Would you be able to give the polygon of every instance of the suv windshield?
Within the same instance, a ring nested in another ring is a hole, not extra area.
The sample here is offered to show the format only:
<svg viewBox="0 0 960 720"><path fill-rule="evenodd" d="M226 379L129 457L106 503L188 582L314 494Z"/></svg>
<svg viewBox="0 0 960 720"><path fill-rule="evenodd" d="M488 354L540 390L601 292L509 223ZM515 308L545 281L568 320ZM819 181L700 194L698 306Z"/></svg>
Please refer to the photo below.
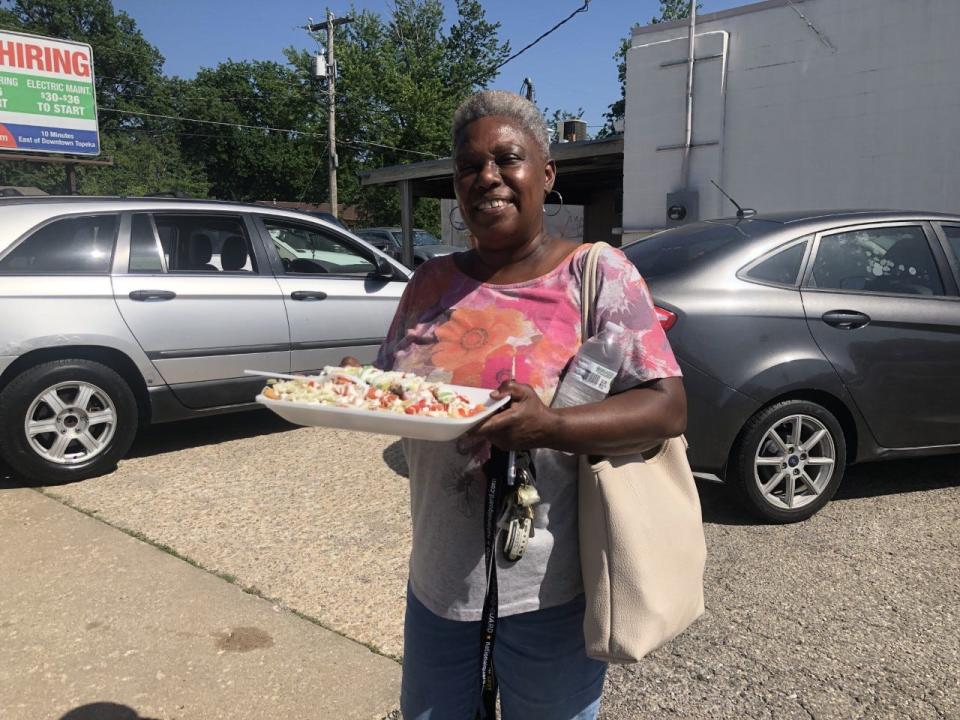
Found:
<svg viewBox="0 0 960 720"><path fill-rule="evenodd" d="M427 231L415 229L413 232L413 244L416 246L425 246L438 245L442 244L440 240L428 232ZM392 234L397 244L402 246L402 232L398 231L394 231Z"/></svg>
<svg viewBox="0 0 960 720"><path fill-rule="evenodd" d="M646 279L665 276L684 270L711 257L731 243L744 237L741 230L731 225L707 223L681 227L661 232L625 247L624 252Z"/></svg>

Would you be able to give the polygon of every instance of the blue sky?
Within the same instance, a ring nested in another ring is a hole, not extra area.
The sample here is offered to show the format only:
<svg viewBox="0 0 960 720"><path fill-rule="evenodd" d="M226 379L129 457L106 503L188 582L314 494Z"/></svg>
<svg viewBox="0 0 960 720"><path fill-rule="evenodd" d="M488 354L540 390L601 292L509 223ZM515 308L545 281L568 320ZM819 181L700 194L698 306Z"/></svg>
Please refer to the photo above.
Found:
<svg viewBox="0 0 960 720"><path fill-rule="evenodd" d="M327 5L319 0L173 0L114 0L114 6L134 18L147 40L154 44L166 58L165 73L191 78L199 68L213 66L226 59L240 60L269 59L283 61L282 49L290 45L312 49L317 46L301 28L310 16L318 21L324 18ZM591 0L588 12L580 13L547 38L505 66L490 86L519 92L524 77L532 78L539 106L574 111L582 107L587 125L600 126L607 106L619 97L616 66L612 56L620 41L635 23L647 24L659 7L659 0ZM501 23L500 40L509 40L515 52L582 5L582 0L487 0L483 3L489 20ZM392 3L388 0L326 0L336 15L347 15L352 5L386 15ZM702 0L701 14L745 4L748 0ZM456 15L454 0L443 0L448 20ZM337 87L347 93L349 88Z"/></svg>

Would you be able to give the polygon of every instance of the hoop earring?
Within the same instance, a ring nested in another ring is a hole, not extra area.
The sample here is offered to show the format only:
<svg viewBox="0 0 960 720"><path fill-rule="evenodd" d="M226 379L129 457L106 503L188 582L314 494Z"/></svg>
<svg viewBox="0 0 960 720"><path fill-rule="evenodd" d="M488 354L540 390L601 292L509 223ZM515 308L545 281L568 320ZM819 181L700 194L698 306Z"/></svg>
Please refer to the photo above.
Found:
<svg viewBox="0 0 960 720"><path fill-rule="evenodd" d="M454 214L459 212L459 208L456 206L454 206L448 215L451 225L458 232L466 230L468 226L461 220L459 224L454 219Z"/></svg>
<svg viewBox="0 0 960 720"><path fill-rule="evenodd" d="M543 210L545 215L549 217L553 217L559 214L563 207L564 202L563 197L559 191L555 190L551 190L545 195L545 205L547 198L554 194L559 198L559 206L555 212L551 213L547 213L545 206Z"/></svg>

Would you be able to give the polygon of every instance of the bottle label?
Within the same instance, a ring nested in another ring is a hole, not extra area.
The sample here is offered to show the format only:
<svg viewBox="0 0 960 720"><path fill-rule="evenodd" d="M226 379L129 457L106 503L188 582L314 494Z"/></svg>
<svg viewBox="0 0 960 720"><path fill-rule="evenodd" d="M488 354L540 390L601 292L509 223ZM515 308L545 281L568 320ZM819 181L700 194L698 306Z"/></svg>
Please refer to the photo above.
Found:
<svg viewBox="0 0 960 720"><path fill-rule="evenodd" d="M596 363L589 359L581 357L576 362L571 370L577 379L596 390L605 394L609 394L612 382L616 376L616 372Z"/></svg>

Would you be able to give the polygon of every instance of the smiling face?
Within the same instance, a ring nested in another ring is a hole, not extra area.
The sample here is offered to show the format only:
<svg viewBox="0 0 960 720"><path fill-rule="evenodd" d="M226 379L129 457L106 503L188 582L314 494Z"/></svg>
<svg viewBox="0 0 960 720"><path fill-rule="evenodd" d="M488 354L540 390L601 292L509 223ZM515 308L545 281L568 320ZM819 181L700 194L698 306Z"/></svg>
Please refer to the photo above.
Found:
<svg viewBox="0 0 960 720"><path fill-rule="evenodd" d="M514 120L500 116L488 116L476 120L465 126L457 138L454 157L454 182L461 215L482 249L503 250L520 247L532 241L543 229L543 203L546 194L552 189L556 171L554 162L545 158L536 141Z"/></svg>

